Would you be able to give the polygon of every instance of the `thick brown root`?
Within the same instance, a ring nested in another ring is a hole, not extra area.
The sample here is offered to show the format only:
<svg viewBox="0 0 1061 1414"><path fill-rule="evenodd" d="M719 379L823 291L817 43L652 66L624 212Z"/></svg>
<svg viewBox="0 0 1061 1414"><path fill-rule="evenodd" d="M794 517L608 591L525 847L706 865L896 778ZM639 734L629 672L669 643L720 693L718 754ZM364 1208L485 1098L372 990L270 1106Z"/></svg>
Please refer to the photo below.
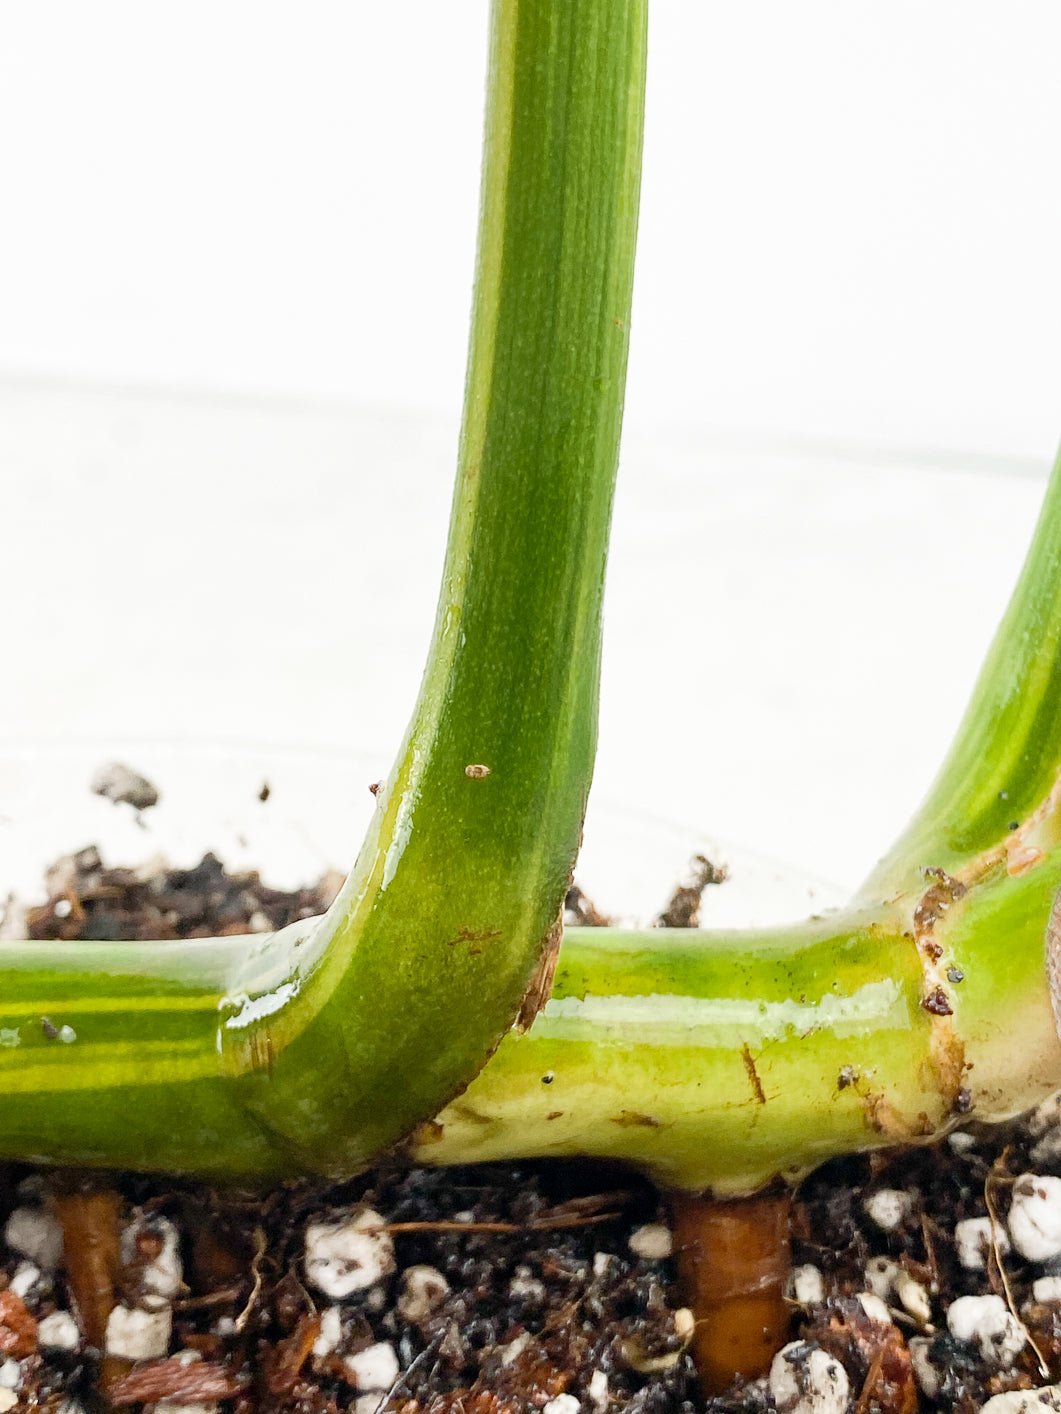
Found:
<svg viewBox="0 0 1061 1414"><path fill-rule="evenodd" d="M790 1240L790 1198L788 1194L724 1200L678 1193L672 1195L673 1224L681 1277L696 1323L691 1347L705 1395L722 1393L737 1375L751 1380L765 1373L787 1336L790 1314L783 1294L791 1265Z"/></svg>

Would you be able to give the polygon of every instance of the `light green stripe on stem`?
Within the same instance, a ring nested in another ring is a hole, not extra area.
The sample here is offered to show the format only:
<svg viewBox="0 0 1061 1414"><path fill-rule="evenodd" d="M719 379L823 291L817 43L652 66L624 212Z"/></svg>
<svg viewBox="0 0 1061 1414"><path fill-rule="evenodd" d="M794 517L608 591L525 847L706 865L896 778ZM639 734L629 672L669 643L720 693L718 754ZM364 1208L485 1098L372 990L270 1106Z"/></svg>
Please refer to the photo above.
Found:
<svg viewBox="0 0 1061 1414"><path fill-rule="evenodd" d="M1061 1087L1061 1053L1047 979L1045 923L1061 876L1061 848L1019 877L995 863L942 908L930 928L926 908L935 880L884 908L849 910L788 928L728 934L571 930L565 940L552 999L527 1035L510 1034L472 1085L420 1133L413 1157L434 1164L539 1156L589 1155L632 1162L669 1187L734 1194L753 1192L779 1175L793 1181L829 1157L868 1148L929 1140L969 1114L984 1120L1008 1119Z"/></svg>

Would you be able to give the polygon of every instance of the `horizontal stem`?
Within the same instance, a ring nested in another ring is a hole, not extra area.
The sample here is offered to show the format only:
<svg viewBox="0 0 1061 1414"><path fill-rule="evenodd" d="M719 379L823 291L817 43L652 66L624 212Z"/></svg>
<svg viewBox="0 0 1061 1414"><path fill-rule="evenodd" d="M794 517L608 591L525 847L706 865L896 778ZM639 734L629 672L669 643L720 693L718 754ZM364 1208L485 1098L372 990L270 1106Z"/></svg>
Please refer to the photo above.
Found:
<svg viewBox="0 0 1061 1414"><path fill-rule="evenodd" d="M1019 874L990 853L960 879L934 875L885 907L853 909L783 928L752 932L570 930L563 944L551 999L527 1033L510 1032L468 1090L415 1133L413 1157L434 1164L527 1156L590 1155L630 1161L670 1186L751 1192L778 1173L791 1180L834 1153L928 1138L968 1109L986 1121L1010 1117L1061 1086L1061 1057L1048 980L1046 927L1061 871L1061 842ZM339 1104L334 1146L314 1123L271 1125L263 1118L257 1088L270 1073L294 1087L288 1051L257 1054L230 1044L287 1004L298 977L282 968L313 930L299 925L254 946L257 985L247 988L246 938L179 944L7 944L0 1010L0 1156L246 1176L349 1171ZM338 1045L305 1085L302 1113L313 1118L356 1080L356 1057Z"/></svg>
<svg viewBox="0 0 1061 1414"><path fill-rule="evenodd" d="M552 998L527 1035L510 1034L469 1089L418 1134L413 1156L426 1163L583 1154L631 1161L667 1186L735 1193L754 1191L776 1175L794 1180L828 1157L861 1149L920 1140L939 1134L967 1110L984 1120L1010 1118L1061 1086L1061 1053L1047 979L1045 932L1061 860L1059 851L1021 878L996 865L956 899L933 878L920 896L905 896L883 909L845 911L790 928L734 934L568 932ZM946 898L938 920L928 923L937 886Z"/></svg>

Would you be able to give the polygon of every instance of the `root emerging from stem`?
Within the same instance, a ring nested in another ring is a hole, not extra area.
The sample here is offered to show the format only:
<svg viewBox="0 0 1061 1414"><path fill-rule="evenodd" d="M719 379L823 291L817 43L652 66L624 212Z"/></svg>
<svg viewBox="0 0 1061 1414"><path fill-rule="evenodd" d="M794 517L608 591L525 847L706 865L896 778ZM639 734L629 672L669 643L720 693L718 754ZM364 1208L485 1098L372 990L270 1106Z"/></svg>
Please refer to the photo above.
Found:
<svg viewBox="0 0 1061 1414"><path fill-rule="evenodd" d="M723 1392L737 1375L749 1380L763 1375L786 1339L791 1316L783 1294L791 1267L790 1222L791 1195L785 1193L725 1200L679 1193L672 1194L673 1226L684 1293L696 1321L692 1350L704 1392L709 1396Z"/></svg>

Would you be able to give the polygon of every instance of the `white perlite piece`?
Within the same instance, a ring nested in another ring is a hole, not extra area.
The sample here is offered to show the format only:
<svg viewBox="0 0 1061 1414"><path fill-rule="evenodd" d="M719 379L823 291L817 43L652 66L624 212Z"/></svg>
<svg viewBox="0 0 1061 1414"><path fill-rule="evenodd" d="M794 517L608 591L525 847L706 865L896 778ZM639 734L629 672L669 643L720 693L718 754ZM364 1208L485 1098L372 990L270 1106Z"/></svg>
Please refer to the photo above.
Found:
<svg viewBox="0 0 1061 1414"><path fill-rule="evenodd" d="M1032 1162L1042 1167L1049 1168L1055 1166L1061 1157L1061 1129L1054 1128L1047 1131L1036 1143L1031 1149L1029 1156Z"/></svg>
<svg viewBox="0 0 1061 1414"><path fill-rule="evenodd" d="M861 1292L856 1295L865 1315L871 1320L879 1324L887 1326L892 1323L890 1311L884 1300L871 1292Z"/></svg>
<svg viewBox="0 0 1061 1414"><path fill-rule="evenodd" d="M386 1397L386 1391L379 1391L369 1394L364 1394L357 1396L352 1405L352 1414L376 1414L381 1409Z"/></svg>
<svg viewBox="0 0 1061 1414"><path fill-rule="evenodd" d="M824 1283L822 1274L819 1268L812 1264L803 1264L793 1268L789 1282L789 1290L792 1300L803 1306L816 1304L824 1300Z"/></svg>
<svg viewBox="0 0 1061 1414"><path fill-rule="evenodd" d="M1047 1276L1036 1279L1032 1287L1032 1299L1037 1303L1044 1304L1054 1302L1061 1302L1061 1276Z"/></svg>
<svg viewBox="0 0 1061 1414"><path fill-rule="evenodd" d="M499 1348L502 1367L512 1364L530 1343L532 1338L529 1332L523 1331L505 1345Z"/></svg>
<svg viewBox="0 0 1061 1414"><path fill-rule="evenodd" d="M954 1233L956 1253L963 1268L974 1271L985 1269L992 1247L992 1226L1000 1255L1004 1255L1010 1251L1009 1237L1002 1225L996 1221L993 1225L990 1216L963 1219L955 1225Z"/></svg>
<svg viewBox="0 0 1061 1414"><path fill-rule="evenodd" d="M161 1358L167 1354L172 1330L172 1310L167 1306L151 1311L118 1305L112 1311L108 1319L105 1336L105 1354L134 1361Z"/></svg>
<svg viewBox="0 0 1061 1414"><path fill-rule="evenodd" d="M931 1361L929 1354L932 1338L924 1336L910 1338L907 1342L914 1376L923 1393L930 1399L935 1399L938 1394L940 1386L939 1373Z"/></svg>
<svg viewBox="0 0 1061 1414"><path fill-rule="evenodd" d="M581 1408L580 1401L573 1395L566 1393L562 1393L545 1403L542 1414L578 1414Z"/></svg>
<svg viewBox="0 0 1061 1414"><path fill-rule="evenodd" d="M954 1153L961 1155L969 1152L976 1147L977 1141L975 1136L965 1131L956 1131L948 1136L948 1143Z"/></svg>
<svg viewBox="0 0 1061 1414"><path fill-rule="evenodd" d="M411 1265L402 1274L403 1289L396 1302L398 1313L408 1323L415 1324L426 1319L444 1300L451 1288L442 1273L431 1265Z"/></svg>
<svg viewBox="0 0 1061 1414"><path fill-rule="evenodd" d="M607 1407L609 1400L609 1386L607 1374L602 1369L598 1369L593 1372L588 1383L587 1390L590 1400L595 1409L599 1411Z"/></svg>
<svg viewBox="0 0 1061 1414"><path fill-rule="evenodd" d="M378 1342L353 1355L347 1356L343 1362L347 1380L358 1389L364 1391L388 1391L397 1379L400 1371L399 1362L394 1347L388 1342Z"/></svg>
<svg viewBox="0 0 1061 1414"><path fill-rule="evenodd" d="M544 1284L538 1279L534 1277L531 1268L521 1264L516 1269L515 1273L508 1286L508 1293L510 1297L532 1302L541 1302L545 1301L546 1291Z"/></svg>
<svg viewBox="0 0 1061 1414"><path fill-rule="evenodd" d="M341 1307L333 1305L326 1308L321 1314L319 1332L311 1350L315 1356L324 1357L334 1352L339 1346L342 1334L341 1325Z"/></svg>
<svg viewBox="0 0 1061 1414"><path fill-rule="evenodd" d="M893 1292L895 1280L900 1270L896 1262L886 1257L878 1256L870 1259L866 1262L864 1270L865 1279L870 1292L881 1300L886 1302Z"/></svg>
<svg viewBox="0 0 1061 1414"><path fill-rule="evenodd" d="M629 1249L637 1256L645 1260L661 1260L671 1257L673 1250L673 1238L669 1228L660 1223L649 1223L636 1228L631 1234L628 1240Z"/></svg>
<svg viewBox="0 0 1061 1414"><path fill-rule="evenodd" d="M38 1325L38 1343L43 1348L57 1349L71 1351L77 1350L80 1343L80 1334L78 1326L71 1313L61 1309L53 1312L41 1319Z"/></svg>
<svg viewBox="0 0 1061 1414"><path fill-rule="evenodd" d="M6 1358L0 1364L0 1388L17 1389L21 1381L21 1368L19 1362L10 1358Z"/></svg>
<svg viewBox="0 0 1061 1414"><path fill-rule="evenodd" d="M1009 1391L994 1396L982 1406L979 1414L1048 1414L1052 1411L1061 1410L1061 1386L1054 1385L1019 1391Z"/></svg>
<svg viewBox="0 0 1061 1414"><path fill-rule="evenodd" d="M912 1195L904 1190L881 1188L867 1195L864 1201L864 1208L867 1215L881 1230L889 1232L896 1230L913 1207Z"/></svg>
<svg viewBox="0 0 1061 1414"><path fill-rule="evenodd" d="M904 1269L900 1269L895 1278L894 1285L895 1292L903 1308L923 1327L931 1321L931 1301L926 1287L915 1279Z"/></svg>
<svg viewBox="0 0 1061 1414"><path fill-rule="evenodd" d="M13 1389L0 1387L0 1411L6 1414L6 1411L13 1409L19 1403L19 1397Z"/></svg>
<svg viewBox="0 0 1061 1414"><path fill-rule="evenodd" d="M977 1345L985 1361L1005 1368L1009 1367L1027 1342L1027 1332L1018 1320L1010 1313L1002 1297L994 1295L961 1297L951 1303L947 1313L947 1323L951 1334L957 1339Z"/></svg>
<svg viewBox="0 0 1061 1414"><path fill-rule="evenodd" d="M1012 1244L1021 1255L1031 1261L1044 1261L1061 1254L1061 1178L1024 1173L1014 1183L1008 1226Z"/></svg>
<svg viewBox="0 0 1061 1414"><path fill-rule="evenodd" d="M1061 1093L1056 1093L1045 1101L1033 1112L1028 1121L1028 1128L1032 1135L1037 1137L1038 1141L1031 1151L1032 1162L1048 1167L1054 1166L1061 1156Z"/></svg>
<svg viewBox="0 0 1061 1414"><path fill-rule="evenodd" d="M341 1300L356 1291L367 1290L395 1269L392 1237L385 1231L382 1216L370 1209L362 1209L345 1221L310 1224L306 1229L304 1262L307 1281L333 1300Z"/></svg>
<svg viewBox="0 0 1061 1414"><path fill-rule="evenodd" d="M11 1279L8 1289L24 1299L28 1294L42 1279L42 1273L39 1267L27 1260L19 1263Z"/></svg>
<svg viewBox="0 0 1061 1414"><path fill-rule="evenodd" d="M170 1301L176 1298L180 1290L183 1274L179 1248L179 1234L174 1224L164 1217L152 1217L149 1221L138 1211L121 1233L121 1259L127 1268L140 1263L140 1290L143 1294L156 1295ZM139 1253L138 1240L150 1236L162 1243L159 1254L145 1263Z"/></svg>
<svg viewBox="0 0 1061 1414"><path fill-rule="evenodd" d="M1042 1102L1028 1117L1027 1126L1031 1135L1038 1137L1046 1133L1049 1129L1061 1126L1061 1091L1057 1091Z"/></svg>
<svg viewBox="0 0 1061 1414"><path fill-rule="evenodd" d="M849 1382L842 1365L818 1346L805 1342L793 1342L786 1346L774 1357L769 1374L769 1390L780 1414L844 1414L849 1394Z"/></svg>
<svg viewBox="0 0 1061 1414"><path fill-rule="evenodd" d="M62 1230L57 1220L42 1208L18 1207L11 1212L4 1229L4 1237L10 1247L33 1262L44 1271L53 1272L61 1265L63 1254L63 1239Z"/></svg>

